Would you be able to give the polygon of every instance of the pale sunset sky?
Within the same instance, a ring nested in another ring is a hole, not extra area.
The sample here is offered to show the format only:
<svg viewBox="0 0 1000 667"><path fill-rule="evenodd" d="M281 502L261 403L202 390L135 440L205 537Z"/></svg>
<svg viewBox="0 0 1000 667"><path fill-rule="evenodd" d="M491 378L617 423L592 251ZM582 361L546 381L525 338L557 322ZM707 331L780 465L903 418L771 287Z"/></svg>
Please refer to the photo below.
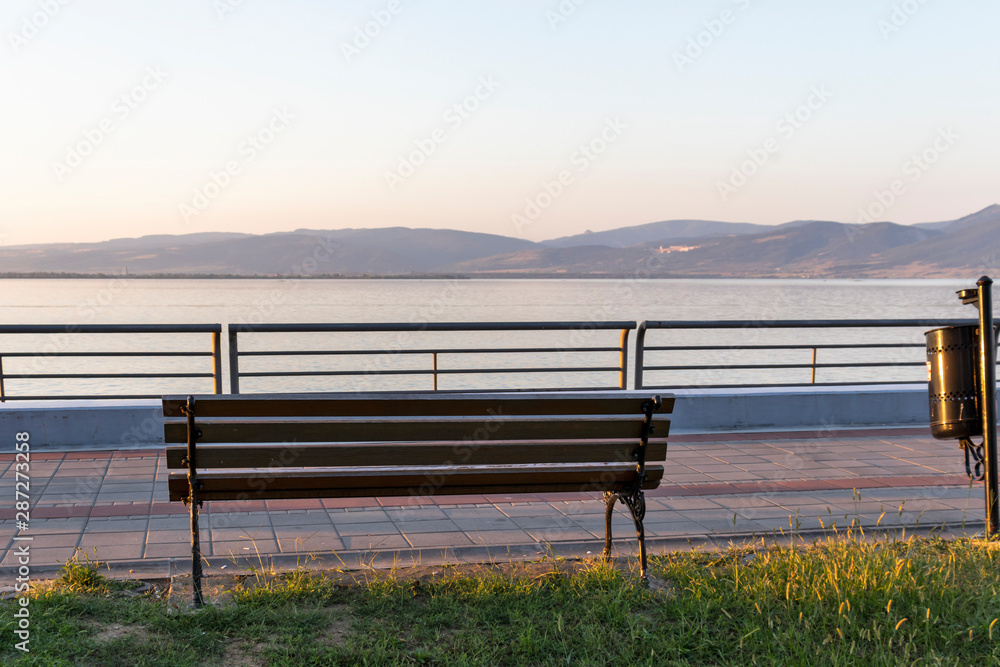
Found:
<svg viewBox="0 0 1000 667"><path fill-rule="evenodd" d="M8 245L216 231L263 233L298 229L395 226L451 228L539 240L660 220L690 218L774 224L797 219L888 220L904 224L953 219L1000 201L996 162L1000 137L1000 4L994 0L838 0L721 0L683 2L658 0L338 0L6 0L0 7L3 142L0 146L0 243Z"/></svg>

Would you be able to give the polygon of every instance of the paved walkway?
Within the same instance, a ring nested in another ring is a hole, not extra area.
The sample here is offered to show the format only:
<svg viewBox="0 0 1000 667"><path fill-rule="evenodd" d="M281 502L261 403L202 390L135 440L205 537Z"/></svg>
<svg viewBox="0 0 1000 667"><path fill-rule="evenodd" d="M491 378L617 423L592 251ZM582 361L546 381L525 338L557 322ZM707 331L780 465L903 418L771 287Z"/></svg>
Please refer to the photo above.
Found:
<svg viewBox="0 0 1000 667"><path fill-rule="evenodd" d="M934 440L922 429L676 436L671 439L667 473L660 488L647 494L646 537L653 553L700 544L716 544L768 535L797 533L808 539L855 523L867 529L915 530L943 525L950 534L976 533L983 529L983 486L969 483L956 445ZM317 561L332 566L346 566L502 560L543 554L580 555L599 553L604 539L603 504L597 494L538 495L226 502L206 503L202 515L202 546L211 572L242 567L247 563L288 567ZM37 574L54 571L79 548L110 564L115 571L146 576L165 576L190 567L189 522L184 504L167 502L165 457L156 451L34 453L30 467L31 514L28 529L17 532L14 503L16 470L13 453L0 456L0 498L0 577L11 578L17 563L14 536L30 537L31 569ZM635 549L634 530L627 514L619 512L614 521L620 554Z"/></svg>

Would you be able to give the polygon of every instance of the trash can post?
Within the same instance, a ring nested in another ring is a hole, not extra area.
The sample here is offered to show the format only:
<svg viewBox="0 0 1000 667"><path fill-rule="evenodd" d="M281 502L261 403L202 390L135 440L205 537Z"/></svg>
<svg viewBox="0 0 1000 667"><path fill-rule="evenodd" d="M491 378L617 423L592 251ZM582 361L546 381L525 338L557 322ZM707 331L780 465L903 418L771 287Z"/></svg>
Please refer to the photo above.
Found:
<svg viewBox="0 0 1000 667"><path fill-rule="evenodd" d="M996 379L996 339L992 311L992 281L987 275L978 279L979 341L980 382L982 394L982 406L981 415L985 454L986 518L987 537L997 537L1000 533L1000 500L998 496L997 428Z"/></svg>
<svg viewBox="0 0 1000 667"><path fill-rule="evenodd" d="M938 439L958 439L964 454L966 471L971 480L985 482L985 500L986 537L994 539L1000 537L1000 476L997 450L996 355L998 332L994 325L992 302L992 280L986 275L977 280L977 287L958 291L958 296L963 305L976 305L979 315L978 323L940 328L925 332L928 366L928 384L931 434ZM978 445L971 439L976 436L982 436L982 444Z"/></svg>

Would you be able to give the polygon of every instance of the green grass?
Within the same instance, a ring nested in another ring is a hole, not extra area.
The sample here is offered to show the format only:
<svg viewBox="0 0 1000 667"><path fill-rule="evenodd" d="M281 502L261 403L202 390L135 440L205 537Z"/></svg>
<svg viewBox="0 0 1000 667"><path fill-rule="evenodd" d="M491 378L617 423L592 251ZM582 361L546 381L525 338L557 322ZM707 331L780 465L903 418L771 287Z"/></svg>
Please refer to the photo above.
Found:
<svg viewBox="0 0 1000 667"><path fill-rule="evenodd" d="M31 655L20 655L9 638L0 648L0 662L18 664L165 665L225 664L440 665L887 664L1000 664L1000 603L996 597L1000 575L1000 548L982 541L925 539L871 543L841 537L807 546L733 549L723 553L678 553L650 560L654 589L639 587L633 574L594 562L439 568L364 575L299 571L276 577L252 575L233 586L228 601L196 611L177 609L156 596L129 597L100 582L87 588L63 580L35 596L31 604ZM13 602L2 602L3 636L11 638Z"/></svg>

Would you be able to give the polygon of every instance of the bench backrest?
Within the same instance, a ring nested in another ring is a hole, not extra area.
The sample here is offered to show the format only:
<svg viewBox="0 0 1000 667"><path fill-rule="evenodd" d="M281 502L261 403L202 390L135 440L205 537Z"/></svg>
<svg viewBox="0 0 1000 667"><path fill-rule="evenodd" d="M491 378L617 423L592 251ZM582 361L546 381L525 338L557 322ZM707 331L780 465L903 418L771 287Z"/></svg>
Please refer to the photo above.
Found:
<svg viewBox="0 0 1000 667"><path fill-rule="evenodd" d="M592 465L620 464L619 481L627 477L641 439L644 419L643 405L652 399L651 393L619 392L557 392L485 394L398 394L382 393L218 395L195 396L195 422L198 429L196 467L204 470L308 468L312 467L382 469L393 467L441 466L469 471L478 466L560 466L562 472ZM168 396L163 399L168 468L185 469L187 435L186 396ZM649 438L645 457L648 462L664 461L673 396L664 395L660 409L652 414L653 432ZM662 466L647 466L647 487L656 485L662 474ZM183 492L181 481L172 474L171 499L178 499ZM534 471L535 479L546 479L545 468ZM305 494L271 495L267 497L301 497Z"/></svg>

